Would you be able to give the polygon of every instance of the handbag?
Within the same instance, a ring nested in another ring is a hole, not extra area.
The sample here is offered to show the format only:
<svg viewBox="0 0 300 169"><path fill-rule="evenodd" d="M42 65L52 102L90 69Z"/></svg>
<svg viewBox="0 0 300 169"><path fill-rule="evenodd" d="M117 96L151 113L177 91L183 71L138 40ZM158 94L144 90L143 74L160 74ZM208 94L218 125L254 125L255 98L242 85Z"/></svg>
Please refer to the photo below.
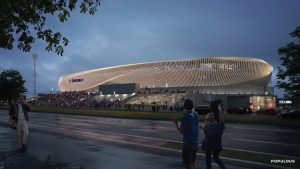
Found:
<svg viewBox="0 0 300 169"><path fill-rule="evenodd" d="M202 145L202 151L205 152L205 137L202 141L201 147Z"/></svg>
<svg viewBox="0 0 300 169"><path fill-rule="evenodd" d="M8 122L8 126L13 129L16 129L17 128L17 124L15 116L13 116L9 118ZM17 108L15 104L14 105L14 110L16 113L17 109Z"/></svg>
<svg viewBox="0 0 300 169"><path fill-rule="evenodd" d="M9 118L8 124L10 128L15 129L17 128L17 123L15 119L13 118Z"/></svg>

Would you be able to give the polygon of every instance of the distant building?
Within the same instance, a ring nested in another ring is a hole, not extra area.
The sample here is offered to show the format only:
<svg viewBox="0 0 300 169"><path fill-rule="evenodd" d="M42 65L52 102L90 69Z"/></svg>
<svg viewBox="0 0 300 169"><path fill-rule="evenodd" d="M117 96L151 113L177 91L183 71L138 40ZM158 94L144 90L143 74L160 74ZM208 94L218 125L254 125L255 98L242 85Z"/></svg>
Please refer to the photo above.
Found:
<svg viewBox="0 0 300 169"><path fill-rule="evenodd" d="M167 61L151 62L124 65L95 69L61 76L58 84L61 91L81 91L94 92L102 94L101 88L105 86L106 94L126 94L152 92L175 92L186 93L186 97L192 98L197 105L205 104L201 100L211 100L217 98L221 98L227 107L232 107L239 106L243 107L251 103L257 108L265 107L272 102L275 104L275 99L272 87L269 86L273 69L271 65L260 59L245 57L211 57L205 58ZM109 90L109 85L111 85L111 93Z"/></svg>

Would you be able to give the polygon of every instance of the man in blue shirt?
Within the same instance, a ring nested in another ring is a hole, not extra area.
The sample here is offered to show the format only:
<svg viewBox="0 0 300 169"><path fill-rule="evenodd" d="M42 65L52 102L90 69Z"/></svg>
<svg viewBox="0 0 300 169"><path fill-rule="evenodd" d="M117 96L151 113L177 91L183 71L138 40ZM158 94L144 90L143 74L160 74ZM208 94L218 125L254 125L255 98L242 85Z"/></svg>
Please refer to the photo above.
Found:
<svg viewBox="0 0 300 169"><path fill-rule="evenodd" d="M184 107L187 112L182 118L180 128L177 121L175 121L175 124L177 129L183 136L183 140L182 153L183 163L185 164L186 168L187 169L196 169L195 164L196 158L196 154L198 150L198 146L199 138L198 133L199 135L199 117L197 113L198 112L193 111L194 106L192 101L188 99L184 102Z"/></svg>

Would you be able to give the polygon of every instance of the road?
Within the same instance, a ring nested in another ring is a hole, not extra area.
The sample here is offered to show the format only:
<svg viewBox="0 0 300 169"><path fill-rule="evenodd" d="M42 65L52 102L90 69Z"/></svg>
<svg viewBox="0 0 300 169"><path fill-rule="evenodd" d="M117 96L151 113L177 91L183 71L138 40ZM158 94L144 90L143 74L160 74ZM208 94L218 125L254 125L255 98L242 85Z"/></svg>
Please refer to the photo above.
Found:
<svg viewBox="0 0 300 169"><path fill-rule="evenodd" d="M83 140L75 139L69 137L65 137L59 134L53 134L38 132L34 130L30 132L30 136L28 140L28 150L24 153L19 153L15 151L16 143L16 135L15 131L2 125L0 128L0 138L1 142L0 147L0 169L154 169L183 169L184 167L181 161L181 157L180 153L158 151L154 152L141 150L137 148L128 147L119 145L118 146L107 143ZM225 161L226 167L232 169L249 169L254 167L252 165L245 167L245 164L230 164ZM197 169L205 168L204 157L197 157ZM213 169L219 168L213 163Z"/></svg>
<svg viewBox="0 0 300 169"><path fill-rule="evenodd" d="M27 153L16 153L11 151L15 145L14 141L15 139L15 133L4 129L0 127L0 138L2 142L0 146L1 151L0 155L7 155L3 163L10 165L9 169L42 169L40 168L55 169L62 168L66 169L70 168L75 169L127 169L142 168L140 169L153 168L162 169L179 167L183 168L180 159L173 157L175 156L165 157L156 154L132 150L124 148L110 146L105 144L97 144L93 142L79 140L58 136L36 132L31 132L28 142L29 147ZM206 165L202 162L197 165Z"/></svg>
<svg viewBox="0 0 300 169"><path fill-rule="evenodd" d="M68 115L45 113L30 113L30 127L46 131L54 131L63 134L80 138L90 138L94 140L120 141L129 143L132 142L139 144L146 144L150 146L158 146L168 141L177 142L181 142L181 136L176 130L172 122L166 121L140 120L109 118L85 116ZM299 128L292 128L268 125L238 124L226 124L226 129L223 138L223 146L226 148L238 149L266 153L284 155L294 157L300 157L300 146L298 146L300 141L300 133ZM7 123L8 116L6 110L0 110L0 122ZM203 136L202 131L200 135L202 141Z"/></svg>

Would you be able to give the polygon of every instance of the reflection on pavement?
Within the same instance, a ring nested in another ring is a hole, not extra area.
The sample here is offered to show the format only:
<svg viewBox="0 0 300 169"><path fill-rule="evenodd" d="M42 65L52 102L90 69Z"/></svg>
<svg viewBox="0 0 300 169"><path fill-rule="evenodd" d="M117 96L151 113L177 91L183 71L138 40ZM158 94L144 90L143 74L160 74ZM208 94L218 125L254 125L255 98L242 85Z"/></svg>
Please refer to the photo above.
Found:
<svg viewBox="0 0 300 169"><path fill-rule="evenodd" d="M85 168L80 166L76 166L70 163L64 162L56 162L52 160L50 155L49 154L46 160L47 161L42 162L29 160L31 162L35 163L39 163L38 167L39 166L41 166L43 167L39 169L87 169ZM20 165L17 165L12 162L9 162L5 161L5 158L11 157L18 154L17 153L16 151L12 151L10 152L6 152L1 154L0 161L0 169L19 169ZM25 157L23 156L26 162L29 157Z"/></svg>
<svg viewBox="0 0 300 169"><path fill-rule="evenodd" d="M51 160L51 156L48 156L47 160L45 161L46 167L45 165L45 169L86 169L86 168L78 166L75 166L70 163L66 163L62 162L58 163Z"/></svg>

